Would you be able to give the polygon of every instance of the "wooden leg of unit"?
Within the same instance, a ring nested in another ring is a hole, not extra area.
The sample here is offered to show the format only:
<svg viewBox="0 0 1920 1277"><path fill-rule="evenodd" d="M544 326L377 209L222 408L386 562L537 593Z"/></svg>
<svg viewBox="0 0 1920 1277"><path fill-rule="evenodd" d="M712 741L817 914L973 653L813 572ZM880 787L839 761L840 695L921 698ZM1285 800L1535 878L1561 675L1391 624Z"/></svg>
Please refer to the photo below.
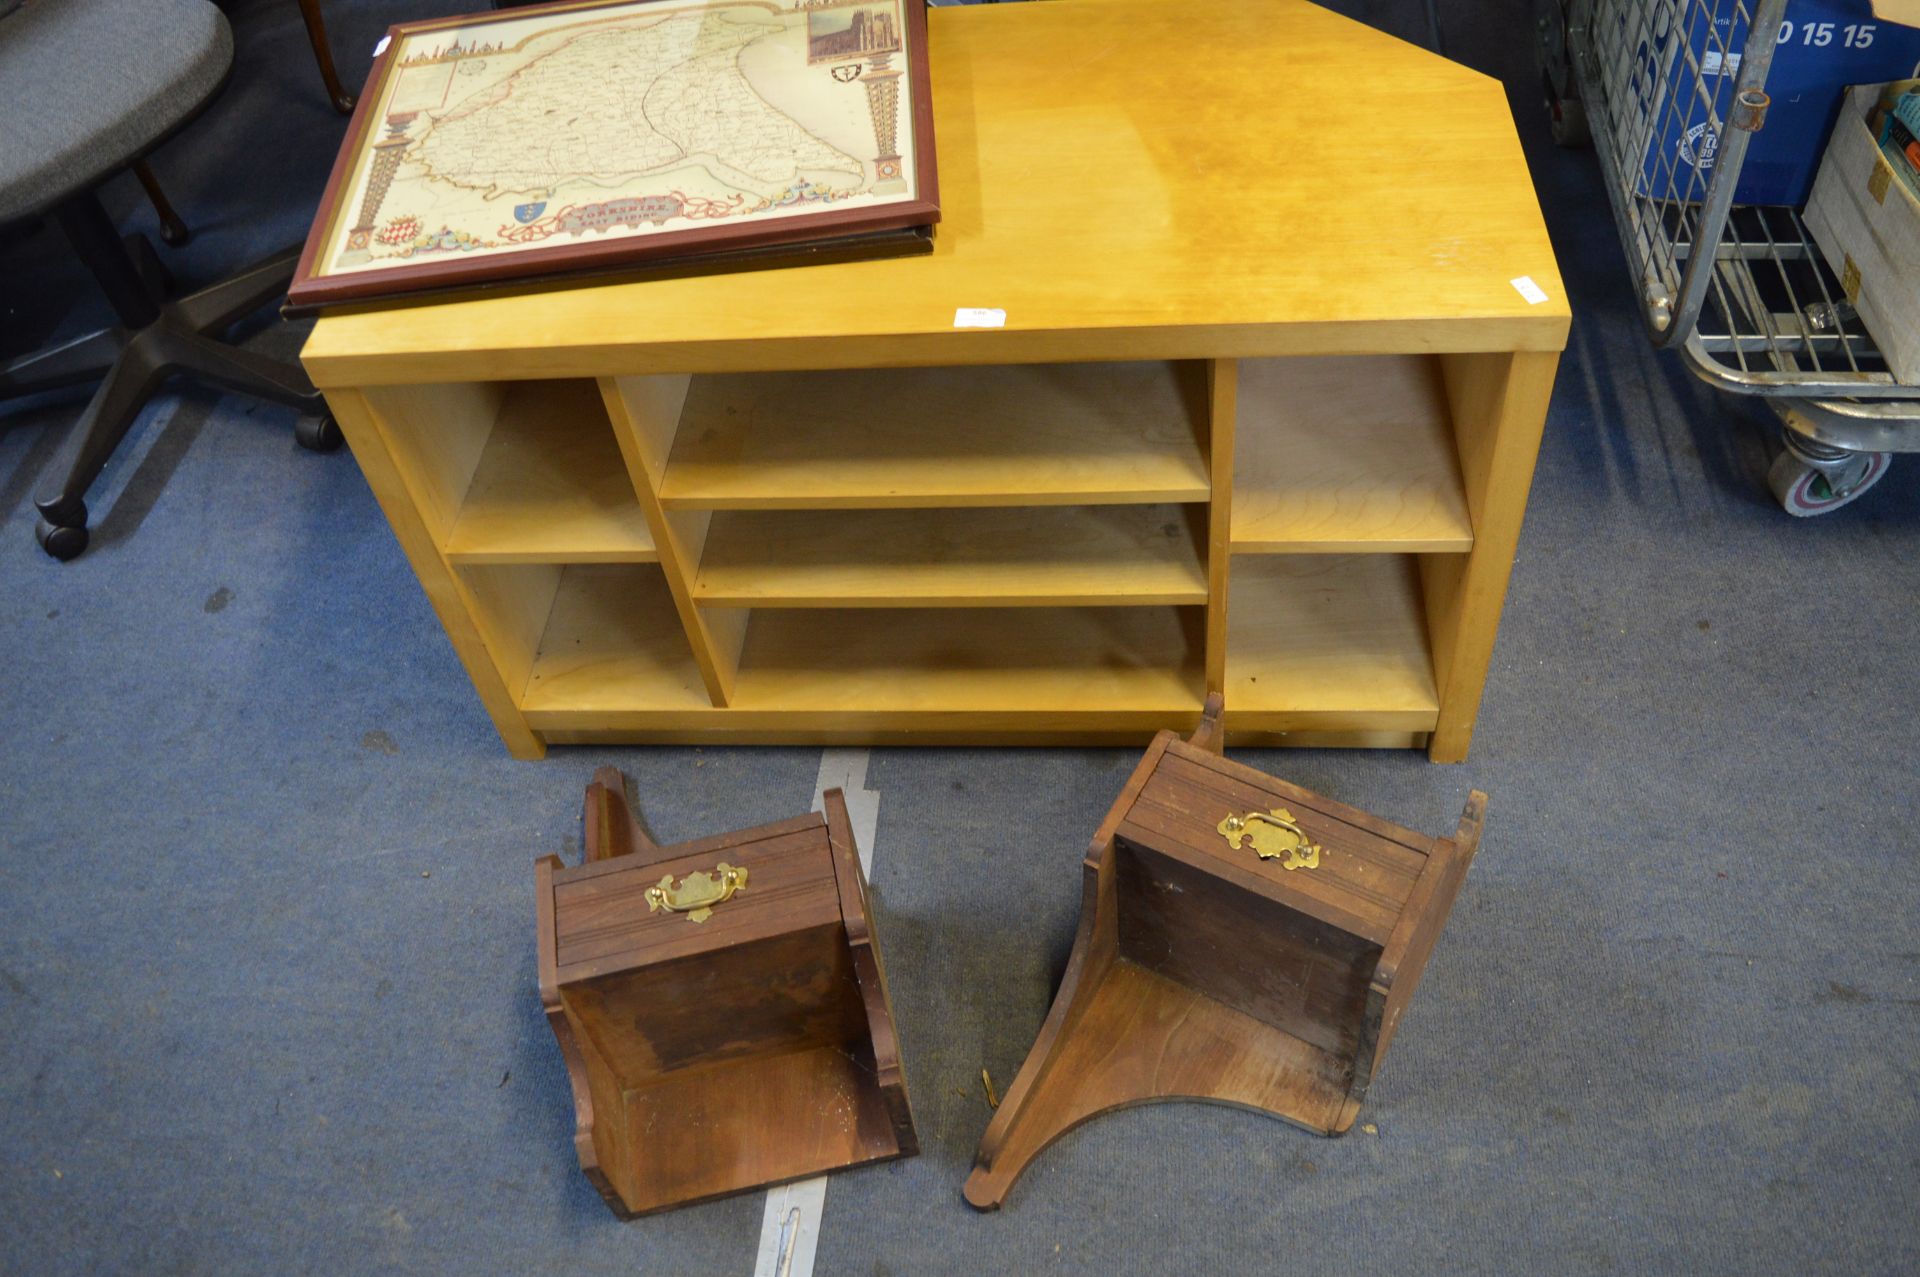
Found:
<svg viewBox="0 0 1920 1277"><path fill-rule="evenodd" d="M1223 722L1224 698L1218 691L1210 692L1205 702L1200 723L1188 740L1189 745L1224 757L1225 741Z"/></svg>
<svg viewBox="0 0 1920 1277"><path fill-rule="evenodd" d="M586 790L583 819L584 858L587 863L638 853L648 862L661 859L661 849L653 842L628 803L626 777L618 768L607 766L597 769Z"/></svg>

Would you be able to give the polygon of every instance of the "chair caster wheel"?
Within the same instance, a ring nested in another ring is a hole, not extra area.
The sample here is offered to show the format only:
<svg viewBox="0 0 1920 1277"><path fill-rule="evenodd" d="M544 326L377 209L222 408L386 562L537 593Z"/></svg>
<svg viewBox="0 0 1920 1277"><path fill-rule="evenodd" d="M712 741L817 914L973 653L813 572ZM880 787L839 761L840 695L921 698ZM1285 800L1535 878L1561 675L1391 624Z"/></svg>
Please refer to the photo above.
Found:
<svg viewBox="0 0 1920 1277"><path fill-rule="evenodd" d="M302 417L295 426L295 439L302 448L318 453L329 453L338 449L344 441L344 437L331 413L316 417Z"/></svg>
<svg viewBox="0 0 1920 1277"><path fill-rule="evenodd" d="M88 530L85 526L55 525L43 519L36 526L35 537L41 548L50 556L59 561L70 561L81 555L87 548L90 540Z"/></svg>

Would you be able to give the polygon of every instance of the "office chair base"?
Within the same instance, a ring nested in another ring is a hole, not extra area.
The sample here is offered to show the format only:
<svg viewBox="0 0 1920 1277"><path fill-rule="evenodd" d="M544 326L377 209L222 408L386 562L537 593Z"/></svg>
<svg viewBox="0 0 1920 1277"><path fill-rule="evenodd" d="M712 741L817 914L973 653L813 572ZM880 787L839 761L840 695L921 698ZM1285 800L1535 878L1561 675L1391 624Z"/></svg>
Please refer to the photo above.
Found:
<svg viewBox="0 0 1920 1277"><path fill-rule="evenodd" d="M126 329L110 328L85 335L60 345L0 364L0 399L42 392L99 379L111 368L130 337Z"/></svg>
<svg viewBox="0 0 1920 1277"><path fill-rule="evenodd" d="M176 373L224 389L291 406L318 421L301 420L295 434L304 447L322 452L338 446L338 433L322 398L297 364L277 360L224 343L214 336L237 319L285 293L298 253L288 252L173 303L154 303L153 318L142 326L110 329L0 368L0 397L69 384L105 374L71 434L60 492L35 502L43 520L35 535L43 550L56 559L71 560L88 548L85 494L160 384Z"/></svg>
<svg viewBox="0 0 1920 1277"><path fill-rule="evenodd" d="M300 446L312 452L324 454L338 450L344 442L344 436L331 413L320 417L302 417L295 425L295 439Z"/></svg>

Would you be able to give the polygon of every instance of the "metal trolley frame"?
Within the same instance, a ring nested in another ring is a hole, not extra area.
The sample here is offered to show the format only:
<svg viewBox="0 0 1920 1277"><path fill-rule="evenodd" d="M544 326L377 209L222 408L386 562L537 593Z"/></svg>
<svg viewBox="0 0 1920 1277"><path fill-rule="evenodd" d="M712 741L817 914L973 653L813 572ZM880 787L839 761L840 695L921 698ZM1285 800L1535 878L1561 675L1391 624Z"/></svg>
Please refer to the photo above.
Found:
<svg viewBox="0 0 1920 1277"><path fill-rule="evenodd" d="M1820 514L1856 498L1884 474L1892 451L1920 451L1920 387L1895 379L1794 208L1734 205L1733 201L1751 134L1763 127L1768 103L1765 87L1788 0L1536 0L1537 47L1556 142L1594 145L1624 250L1639 287L1646 333L1658 348L1678 348L1695 374L1728 393L1763 396L1783 423L1786 448L1771 466L1769 485L1790 514Z"/></svg>

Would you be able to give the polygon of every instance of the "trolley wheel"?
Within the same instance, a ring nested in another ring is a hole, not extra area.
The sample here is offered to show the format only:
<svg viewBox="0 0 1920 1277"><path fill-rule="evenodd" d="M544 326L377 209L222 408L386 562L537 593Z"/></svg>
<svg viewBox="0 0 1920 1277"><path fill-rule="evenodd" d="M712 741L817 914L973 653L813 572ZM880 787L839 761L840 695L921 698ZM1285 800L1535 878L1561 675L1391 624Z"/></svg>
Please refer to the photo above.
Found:
<svg viewBox="0 0 1920 1277"><path fill-rule="evenodd" d="M338 449L344 441L343 435L332 414L328 413L320 417L305 416L296 423L295 439L302 448L318 453L329 453Z"/></svg>
<svg viewBox="0 0 1920 1277"><path fill-rule="evenodd" d="M1860 497L1883 477L1890 463L1891 454L1886 452L1860 452L1840 466L1823 469L1810 464L1789 448L1778 455L1770 467L1768 477L1769 487L1786 512L1796 517L1808 517L1832 512Z"/></svg>
<svg viewBox="0 0 1920 1277"><path fill-rule="evenodd" d="M1594 142L1583 103L1577 98L1563 98L1550 96L1547 101L1552 139L1557 146L1567 149L1589 149Z"/></svg>

